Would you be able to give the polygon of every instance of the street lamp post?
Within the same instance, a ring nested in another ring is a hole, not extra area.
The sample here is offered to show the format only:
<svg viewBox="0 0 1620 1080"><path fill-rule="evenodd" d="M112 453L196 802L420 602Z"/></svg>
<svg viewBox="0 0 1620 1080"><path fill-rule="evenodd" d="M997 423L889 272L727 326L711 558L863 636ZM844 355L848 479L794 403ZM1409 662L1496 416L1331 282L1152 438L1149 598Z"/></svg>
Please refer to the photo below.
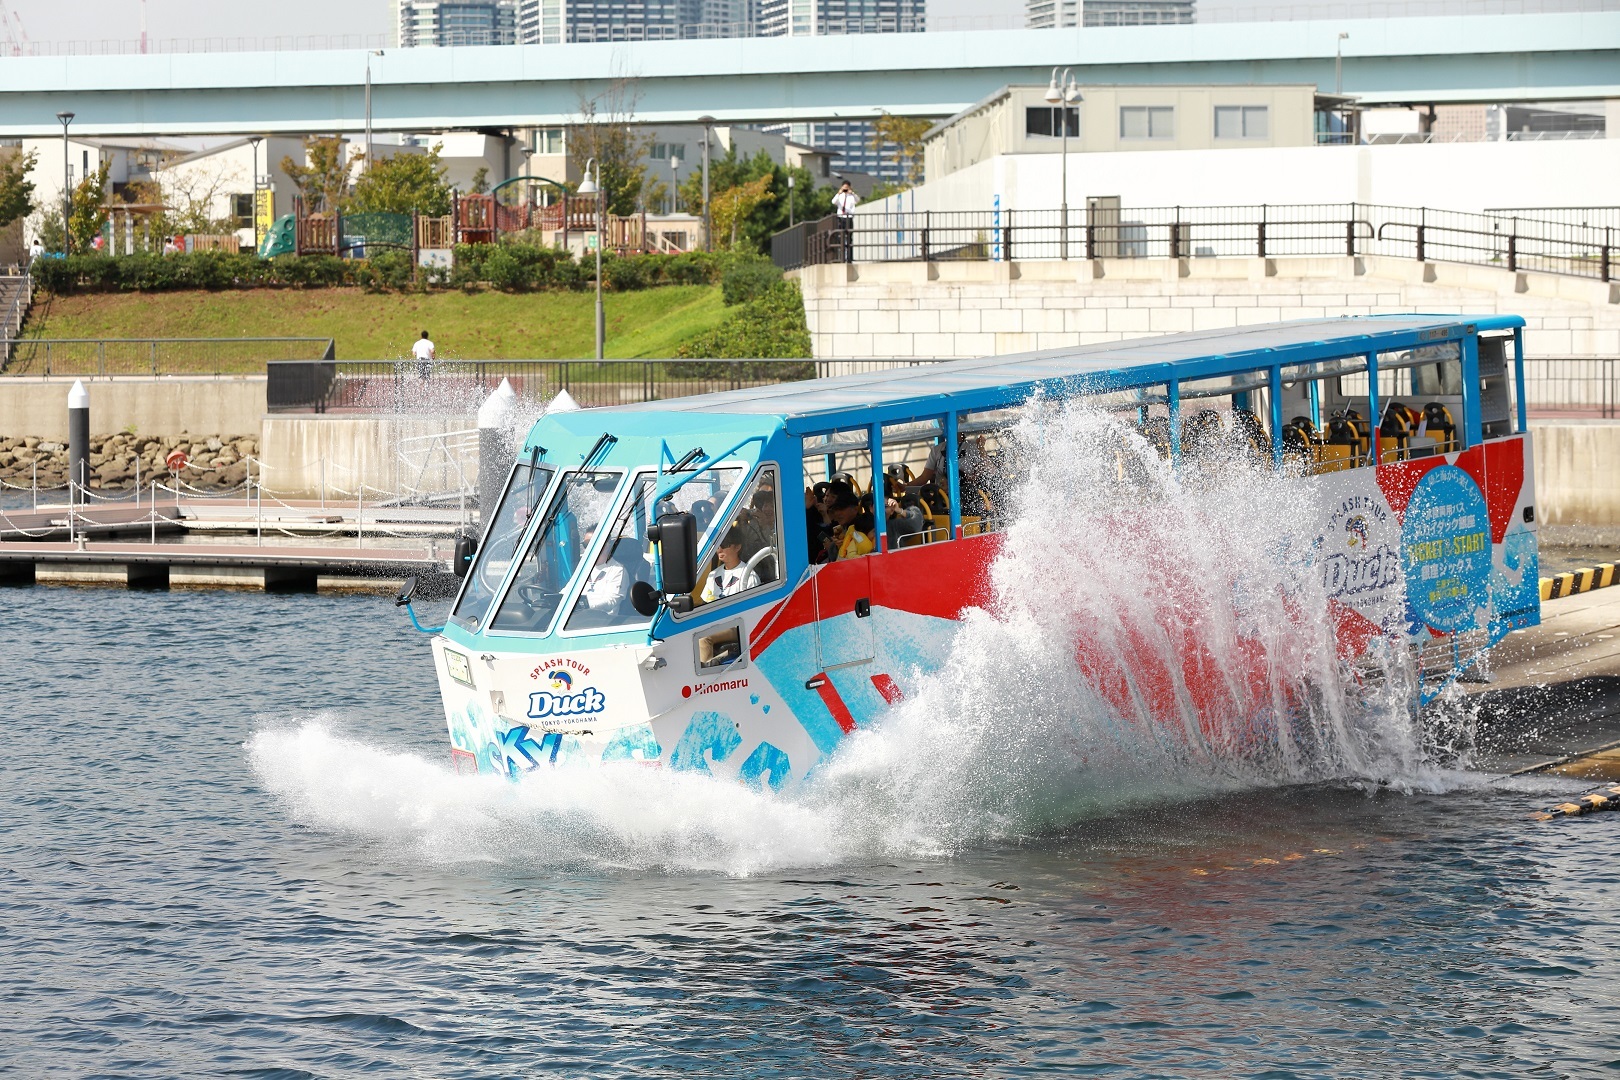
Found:
<svg viewBox="0 0 1620 1080"><path fill-rule="evenodd" d="M365 158L364 171L370 172L372 157L372 118L371 95L371 56L384 56L384 50L368 50L365 59Z"/></svg>
<svg viewBox="0 0 1620 1080"><path fill-rule="evenodd" d="M252 150L252 188L253 192L251 208L254 238L254 251L258 252L261 241L259 229L259 204L260 196L258 162L258 149L263 137L252 137L250 141Z"/></svg>
<svg viewBox="0 0 1620 1080"><path fill-rule="evenodd" d="M711 130L716 118L705 114L698 119L704 126L702 162L702 212L704 227L705 250L712 250L710 200L710 150Z"/></svg>
<svg viewBox="0 0 1620 1080"><path fill-rule="evenodd" d="M1067 259L1069 233L1067 171L1067 143L1069 124L1069 108L1082 98L1070 69L1064 68L1060 77L1058 69L1054 68L1045 101L1058 107L1059 122L1062 129L1061 160L1060 235L1060 259Z"/></svg>
<svg viewBox="0 0 1620 1080"><path fill-rule="evenodd" d="M1342 95L1342 42L1350 37L1348 33L1341 31L1337 33L1335 63L1335 95Z"/></svg>
<svg viewBox="0 0 1620 1080"><path fill-rule="evenodd" d="M795 226L795 211L793 199L794 198L795 178L793 173L790 168L787 176L788 198L790 217L790 229Z"/></svg>
<svg viewBox="0 0 1620 1080"><path fill-rule="evenodd" d="M595 358L599 361L604 360L605 332L601 266L603 237L603 194L599 185L599 171L593 158L587 161L584 175L578 189L579 194L596 196L597 223L595 261ZM595 167L597 176L592 174Z"/></svg>
<svg viewBox="0 0 1620 1080"><path fill-rule="evenodd" d="M69 223L71 211L71 185L69 177L69 156L68 127L75 116L75 112L63 110L56 115L62 126L63 136L64 188L63 195L63 255L70 254L71 246Z"/></svg>
<svg viewBox="0 0 1620 1080"><path fill-rule="evenodd" d="M670 154L669 165L671 172L671 182L674 193L669 202L672 212L679 212L680 204L679 180L678 173L682 163L680 157L676 154Z"/></svg>

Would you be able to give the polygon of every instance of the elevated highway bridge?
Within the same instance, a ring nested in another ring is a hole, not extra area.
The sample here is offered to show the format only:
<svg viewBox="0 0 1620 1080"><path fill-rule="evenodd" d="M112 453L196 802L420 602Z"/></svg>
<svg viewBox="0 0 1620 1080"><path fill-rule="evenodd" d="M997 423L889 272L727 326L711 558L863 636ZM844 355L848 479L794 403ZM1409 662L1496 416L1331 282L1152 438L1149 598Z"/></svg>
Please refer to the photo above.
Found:
<svg viewBox="0 0 1620 1080"><path fill-rule="evenodd" d="M688 122L707 114L724 123L873 117L880 111L919 116L951 115L1005 84L1045 82L1054 66L1071 66L1081 83L1308 83L1333 88L1335 46L1344 31L1343 90L1369 104L1428 104L1620 98L1620 12L1393 18L1162 26L391 50L371 58L373 130L419 132L559 125L578 119L581 103L626 82L638 122ZM85 136L283 134L360 130L364 127L365 50L8 58L0 67L0 137L59 135L58 111L73 111L73 134Z"/></svg>

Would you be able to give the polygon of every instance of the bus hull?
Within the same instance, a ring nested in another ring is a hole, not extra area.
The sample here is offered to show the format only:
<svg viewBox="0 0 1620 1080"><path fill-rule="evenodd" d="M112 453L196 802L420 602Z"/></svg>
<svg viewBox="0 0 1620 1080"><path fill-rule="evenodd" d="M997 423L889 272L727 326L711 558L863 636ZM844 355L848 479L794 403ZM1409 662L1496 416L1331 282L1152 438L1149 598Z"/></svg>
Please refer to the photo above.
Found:
<svg viewBox="0 0 1620 1080"><path fill-rule="evenodd" d="M770 790L801 780L852 735L881 721L946 662L963 612L993 606L988 573L1006 537L987 533L812 568L784 600L746 607L647 643L558 650L554 641L536 642L534 653L490 637L471 650L438 636L433 650L457 769L517 777L555 765L634 765L725 777ZM1516 435L1484 442L1465 451L1302 478L1314 488L1318 532L1310 556L1326 596L1341 661L1354 662L1383 641L1402 642L1423 656L1425 702L1511 631L1539 623L1539 589L1530 440ZM1169 659L1123 667L1081 639L1074 642L1076 663L1098 695L1127 715L1182 731L1191 707L1210 745L1271 737L1276 725L1245 712L1267 698L1261 644L1243 639L1223 651L1191 625L1149 628L1175 644ZM698 674L699 638L735 621L741 629L745 655L726 669Z"/></svg>

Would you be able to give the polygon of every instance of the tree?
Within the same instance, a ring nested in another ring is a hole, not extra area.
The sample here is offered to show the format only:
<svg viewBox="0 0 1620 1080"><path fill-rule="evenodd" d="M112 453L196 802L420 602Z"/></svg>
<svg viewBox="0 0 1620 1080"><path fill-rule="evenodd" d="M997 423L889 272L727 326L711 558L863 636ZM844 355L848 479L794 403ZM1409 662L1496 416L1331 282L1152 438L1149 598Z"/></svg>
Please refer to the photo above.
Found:
<svg viewBox="0 0 1620 1080"><path fill-rule="evenodd" d="M337 136L309 136L304 139L304 149L307 163L297 161L290 155L283 158L280 164L281 170L293 183L305 200L307 211L313 213L332 213L343 209L347 201L351 172L364 158L363 154L345 161L345 141Z"/></svg>
<svg viewBox="0 0 1620 1080"><path fill-rule="evenodd" d="M357 212L417 213L431 217L441 217L450 214L451 190L444 178L448 170L440 161L441 144L437 144L426 154L397 154L392 157L374 162L355 182L350 208Z"/></svg>
<svg viewBox="0 0 1620 1080"><path fill-rule="evenodd" d="M892 146L891 156L903 167L908 184L914 186L922 181L924 166L923 138L933 125L933 121L921 118L904 117L883 113L873 124L872 134L869 141L871 148L880 152Z"/></svg>
<svg viewBox="0 0 1620 1080"><path fill-rule="evenodd" d="M15 221L27 217L34 208L32 197L35 185L28 179L28 174L35 166L37 159L35 152L9 154L4 162L0 162L0 229Z"/></svg>
<svg viewBox="0 0 1620 1080"><path fill-rule="evenodd" d="M787 180L790 170L795 179L792 194L792 218L797 221L815 220L831 212L832 187L816 187L814 177L802 166L791 170L775 161L763 149L750 159L739 159L733 146L724 157L710 157L711 216L715 216L715 235L730 237L731 228L721 229L718 217L720 193L763 178L769 178L769 190L774 198L759 201L747 215L737 223L735 247L768 252L771 236L787 227L790 219ZM680 188L680 195L687 212L700 216L702 212L702 182L700 170L694 170Z"/></svg>
<svg viewBox="0 0 1620 1080"><path fill-rule="evenodd" d="M73 251L82 253L90 250L95 237L101 234L108 221L108 213L104 206L111 163L103 160L94 174L88 175L75 188L69 220L69 227Z"/></svg>
<svg viewBox="0 0 1620 1080"><path fill-rule="evenodd" d="M483 194L488 192L490 186L488 181L489 171L488 166L480 166L472 175L470 183L470 191L474 194Z"/></svg>
<svg viewBox="0 0 1620 1080"><path fill-rule="evenodd" d="M596 181L603 194L607 214L629 216L662 199L666 189L661 181L649 180L646 174L645 158L651 146L652 134L639 132L633 125L636 95L632 81L622 79L614 81L604 93L595 98L581 98L579 105L580 120L569 127L567 135L570 155L577 161L595 160L598 170Z"/></svg>
<svg viewBox="0 0 1620 1080"><path fill-rule="evenodd" d="M125 202L161 204L168 209L151 221L150 226L156 235L185 234L233 234L237 228L236 219L228 212L220 217L215 214L223 199L245 183L247 178L239 171L229 173L222 162L211 167L197 166L158 171L152 182L133 182L124 191Z"/></svg>
<svg viewBox="0 0 1620 1080"><path fill-rule="evenodd" d="M775 194L771 191L773 175L767 174L737 185L712 197L711 216L716 235L723 238L725 248L734 250L738 247L739 225L751 217L760 206L775 200Z"/></svg>

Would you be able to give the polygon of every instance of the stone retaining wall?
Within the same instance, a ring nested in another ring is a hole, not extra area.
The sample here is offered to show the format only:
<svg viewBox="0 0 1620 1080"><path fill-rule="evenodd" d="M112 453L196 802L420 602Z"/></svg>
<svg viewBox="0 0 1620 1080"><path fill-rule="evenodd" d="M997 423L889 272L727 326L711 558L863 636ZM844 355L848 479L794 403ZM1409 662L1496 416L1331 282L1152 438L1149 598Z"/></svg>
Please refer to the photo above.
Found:
<svg viewBox="0 0 1620 1080"><path fill-rule="evenodd" d="M962 262L835 264L798 270L816 359L968 358L1095 343L1148 335L1231 327L1293 319L1380 313L1516 313L1527 318L1526 350L1534 356L1620 356L1620 284L1479 266L1375 257L1244 259L1111 259L1010 263Z"/></svg>

